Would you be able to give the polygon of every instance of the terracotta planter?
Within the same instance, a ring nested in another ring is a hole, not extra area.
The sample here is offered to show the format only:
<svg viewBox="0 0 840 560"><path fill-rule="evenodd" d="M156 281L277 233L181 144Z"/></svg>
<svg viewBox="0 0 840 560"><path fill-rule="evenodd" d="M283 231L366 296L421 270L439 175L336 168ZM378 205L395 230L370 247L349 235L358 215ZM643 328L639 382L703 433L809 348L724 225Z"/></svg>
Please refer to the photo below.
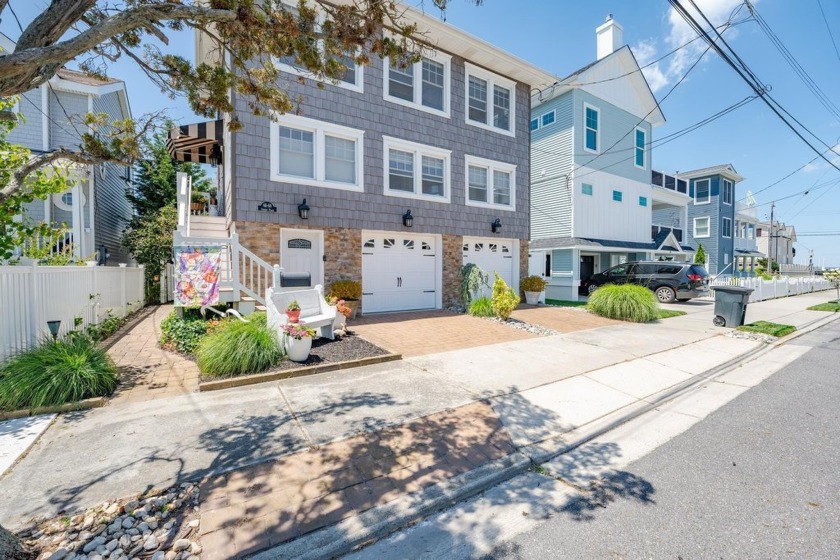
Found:
<svg viewBox="0 0 840 560"><path fill-rule="evenodd" d="M289 323L298 323L299 321L301 311L297 310L293 311L287 310L286 313L287 318Z"/></svg>
<svg viewBox="0 0 840 560"><path fill-rule="evenodd" d="M203 212L205 209L205 205L204 203L196 202L192 202L191 205L191 210L194 212Z"/></svg>
<svg viewBox="0 0 840 560"><path fill-rule="evenodd" d="M311 351L312 339L311 337L304 337L299 340L289 336L285 336L286 340L285 344L287 356L291 361L302 362L307 359Z"/></svg>
<svg viewBox="0 0 840 560"><path fill-rule="evenodd" d="M357 315L360 303L359 300L345 300L346 305L351 311L350 315L349 320L355 320Z"/></svg>

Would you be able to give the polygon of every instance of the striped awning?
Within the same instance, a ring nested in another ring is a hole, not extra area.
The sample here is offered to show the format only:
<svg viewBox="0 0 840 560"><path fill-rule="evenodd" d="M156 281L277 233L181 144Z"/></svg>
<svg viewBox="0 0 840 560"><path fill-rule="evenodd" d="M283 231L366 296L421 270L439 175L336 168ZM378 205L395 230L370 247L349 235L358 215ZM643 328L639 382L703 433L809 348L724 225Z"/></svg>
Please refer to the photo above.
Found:
<svg viewBox="0 0 840 560"><path fill-rule="evenodd" d="M191 124L174 127L170 130L166 145L171 156L178 161L212 164L220 164L222 159L222 152L224 125L223 120L217 120Z"/></svg>

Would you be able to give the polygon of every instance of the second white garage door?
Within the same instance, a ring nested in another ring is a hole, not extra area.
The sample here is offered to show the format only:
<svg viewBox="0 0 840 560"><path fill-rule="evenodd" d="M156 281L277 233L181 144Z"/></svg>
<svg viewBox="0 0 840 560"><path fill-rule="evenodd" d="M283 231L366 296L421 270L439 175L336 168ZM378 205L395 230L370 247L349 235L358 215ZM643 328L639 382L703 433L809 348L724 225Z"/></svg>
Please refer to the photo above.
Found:
<svg viewBox="0 0 840 560"><path fill-rule="evenodd" d="M440 274L437 267L439 246L436 236L412 235L404 235L396 233L383 233L363 232L362 242L363 312L379 312L428 309L436 308Z"/></svg>
<svg viewBox="0 0 840 560"><path fill-rule="evenodd" d="M506 283L516 289L518 282L514 286L514 271L518 269L514 252L514 240L506 239L464 237L463 244L463 264L473 263L478 266L489 275L489 283L491 288L494 280L494 272L499 274ZM490 294L489 290L483 290L485 296Z"/></svg>

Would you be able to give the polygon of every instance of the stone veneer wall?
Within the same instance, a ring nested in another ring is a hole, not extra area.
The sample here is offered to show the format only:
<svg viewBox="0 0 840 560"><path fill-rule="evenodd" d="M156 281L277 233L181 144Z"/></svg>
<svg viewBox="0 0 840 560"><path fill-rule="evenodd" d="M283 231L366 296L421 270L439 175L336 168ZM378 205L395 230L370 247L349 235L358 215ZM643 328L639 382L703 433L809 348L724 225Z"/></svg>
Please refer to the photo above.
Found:
<svg viewBox="0 0 840 560"><path fill-rule="evenodd" d="M442 265L443 269L442 274L442 303L444 308L460 305L458 294L461 280L460 275L460 270L463 263L463 236L457 235L449 235L443 234L442 239L443 244Z"/></svg>
<svg viewBox="0 0 840 560"><path fill-rule="evenodd" d="M519 270L520 280L528 276L529 274L529 240L520 240L520 255Z"/></svg>
<svg viewBox="0 0 840 560"><path fill-rule="evenodd" d="M324 231L324 248L326 260L324 264L325 290L334 281L342 277L347 277L361 282L361 230L340 228L302 226L297 224L288 226L248 221L236 221L235 228L241 244L271 265L277 264L284 266L280 259L280 230L284 227L299 229L314 229Z"/></svg>

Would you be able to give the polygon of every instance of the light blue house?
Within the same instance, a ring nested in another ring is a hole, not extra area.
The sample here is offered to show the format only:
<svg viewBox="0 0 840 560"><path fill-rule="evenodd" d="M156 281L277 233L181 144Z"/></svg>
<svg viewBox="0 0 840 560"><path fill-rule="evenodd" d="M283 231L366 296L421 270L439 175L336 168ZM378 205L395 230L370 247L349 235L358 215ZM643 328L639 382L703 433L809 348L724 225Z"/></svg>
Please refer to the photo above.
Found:
<svg viewBox="0 0 840 560"><path fill-rule="evenodd" d="M545 293L548 298L574 300L578 298L581 283L592 275L627 260L658 259L687 259L693 251L680 243L670 218L665 228L653 228L652 212L668 209L684 223L688 194L652 184L650 141L653 128L664 124L665 120L630 48L623 44L621 26L610 18L597 29L598 60L532 96L531 143L531 215L530 274L542 274L550 282Z"/></svg>
<svg viewBox="0 0 840 560"><path fill-rule="evenodd" d="M741 219L736 219L736 185L745 179L735 171L731 163L680 173L680 178L685 179L688 183L691 202L688 208L689 229L687 242L695 248L701 243L707 256L706 266L711 275L732 275L740 272L739 267L745 265L744 260L749 259L754 267L755 259L761 257L755 245L755 235L752 236L753 242L749 243L749 231L743 231L746 241L735 243L741 234L740 229L751 222L753 230L757 220L750 220L746 215Z"/></svg>

